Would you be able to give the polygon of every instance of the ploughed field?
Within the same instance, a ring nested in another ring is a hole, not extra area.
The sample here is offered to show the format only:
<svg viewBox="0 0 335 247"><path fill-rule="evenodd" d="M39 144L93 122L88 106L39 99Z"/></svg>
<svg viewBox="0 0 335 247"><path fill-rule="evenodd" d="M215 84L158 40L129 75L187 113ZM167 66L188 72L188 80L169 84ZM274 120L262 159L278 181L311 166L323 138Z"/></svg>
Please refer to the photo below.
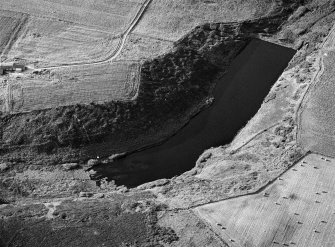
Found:
<svg viewBox="0 0 335 247"><path fill-rule="evenodd" d="M335 161L323 157L319 155L311 154L305 158L281 176L271 185L264 190L253 195L243 196L214 203L198 207L195 210L199 216L210 223L214 231L222 237L231 246L263 247L276 246L289 246L312 247L318 246L331 247L335 245L335 198L334 194L335 188Z"/></svg>

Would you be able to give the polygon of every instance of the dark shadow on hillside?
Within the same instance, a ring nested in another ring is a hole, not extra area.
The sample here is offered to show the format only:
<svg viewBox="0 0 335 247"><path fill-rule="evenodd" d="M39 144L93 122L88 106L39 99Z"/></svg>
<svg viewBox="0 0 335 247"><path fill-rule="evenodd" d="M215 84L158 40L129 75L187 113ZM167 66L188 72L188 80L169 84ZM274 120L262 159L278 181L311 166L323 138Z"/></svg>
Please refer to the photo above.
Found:
<svg viewBox="0 0 335 247"><path fill-rule="evenodd" d="M170 178L178 175L193 168L196 161L203 151L211 147L223 145L230 143L239 130L256 114L273 84L278 78L296 52L291 49L260 40L253 39L250 43L235 59L232 64L226 75L219 79L214 93L215 101L213 105L196 116L183 128L178 133L162 144L142 151L131 154L112 163L94 168L96 173L92 179L98 179L106 177L110 180L114 180L117 185L124 185L128 187L134 187L147 182L162 178Z"/></svg>

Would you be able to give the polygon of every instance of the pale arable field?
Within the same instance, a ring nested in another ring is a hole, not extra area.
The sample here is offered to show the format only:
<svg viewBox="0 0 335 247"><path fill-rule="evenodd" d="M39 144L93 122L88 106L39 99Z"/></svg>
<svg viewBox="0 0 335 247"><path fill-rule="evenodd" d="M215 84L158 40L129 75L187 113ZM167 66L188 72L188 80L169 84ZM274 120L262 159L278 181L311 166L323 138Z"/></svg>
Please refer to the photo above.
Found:
<svg viewBox="0 0 335 247"><path fill-rule="evenodd" d="M127 60L140 60L141 55L132 59L126 59L130 55L119 56L118 52L123 48L122 37L131 26L145 4L145 0L113 1L95 1L91 0L81 1L67 1L63 0L41 1L33 0L25 2L15 0L1 2L0 16L1 20L1 61L6 62L18 62L27 65L28 71L22 74L11 74L1 78L1 99L0 103L2 111L10 113L17 113L68 105L77 104L101 103L116 100L127 101L136 96L139 83L139 74L140 66L136 61L130 62L123 62ZM110 61L114 57L122 57L115 62ZM161 44L158 44L157 50L161 50ZM36 74L33 69L39 69ZM148 48L147 43L143 49Z"/></svg>
<svg viewBox="0 0 335 247"><path fill-rule="evenodd" d="M34 64L34 68L49 66L63 65L77 63L85 63L101 61L108 59L117 48L120 41L120 37L114 37L107 32L104 32L83 26L64 21L50 19L37 17L30 17L20 36L6 56L6 61L20 61L26 64Z"/></svg>
<svg viewBox="0 0 335 247"><path fill-rule="evenodd" d="M213 230L227 242L231 246L259 247L278 246L323 247L331 247L335 246L335 236L333 233L335 229L335 197L334 193L335 189L335 161L312 154L311 154L297 164L291 169L278 178L274 183L261 192L251 195L231 199L198 207L194 210L199 216L209 222Z"/></svg>
<svg viewBox="0 0 335 247"><path fill-rule="evenodd" d="M208 22L233 22L252 19L271 11L275 1L271 0L262 1L258 0L249 1L237 0L215 0L211 1L195 0L155 0L150 3L145 14L128 38L122 51L118 59L126 59L126 60L151 58L168 52L172 47L174 42L181 38L198 25Z"/></svg>
<svg viewBox="0 0 335 247"><path fill-rule="evenodd" d="M25 112L41 109L52 108L62 106L78 104L101 103L113 100L131 100L136 94L139 83L139 65L136 63L130 63L120 62L118 63L108 64L88 65L65 68L53 69L50 76L41 76L41 78L26 78L9 80L5 89L7 93L3 94L1 101L3 111L12 113Z"/></svg>
<svg viewBox="0 0 335 247"><path fill-rule="evenodd" d="M144 60L149 58L153 58L163 54L169 51L173 46L173 42L161 39L153 38L148 36L131 33L128 37L124 46L120 54L116 59L119 60Z"/></svg>
<svg viewBox="0 0 335 247"><path fill-rule="evenodd" d="M32 0L23 1L21 0L1 0L0 3L1 9L14 11L29 14L33 16L37 16L55 19L59 19L91 27L117 35L124 31L128 26L141 6L142 0L127 0L123 1L115 0L110 1L80 0Z"/></svg>
<svg viewBox="0 0 335 247"><path fill-rule="evenodd" d="M7 47L13 42L12 40L15 35L20 28L25 22L27 15L15 12L10 11L6 11L0 10L0 55L1 55L5 52Z"/></svg>

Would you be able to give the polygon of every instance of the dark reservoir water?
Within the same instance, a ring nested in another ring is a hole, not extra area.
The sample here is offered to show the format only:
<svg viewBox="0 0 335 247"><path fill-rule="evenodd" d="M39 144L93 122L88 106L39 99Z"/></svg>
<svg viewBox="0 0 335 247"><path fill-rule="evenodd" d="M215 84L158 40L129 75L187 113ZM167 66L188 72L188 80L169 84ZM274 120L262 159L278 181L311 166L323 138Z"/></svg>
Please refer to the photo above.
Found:
<svg viewBox="0 0 335 247"><path fill-rule="evenodd" d="M97 173L95 177L106 177L115 181L117 185L124 185L131 187L137 186L143 183L162 178L170 178L180 174L193 168L198 157L208 148L222 145L230 143L239 130L255 115L269 91L271 87L281 74L295 53L295 50L290 49L260 40L252 40L248 46L241 52L233 62L231 67L227 74L218 82L214 92L215 101L213 105L196 116L183 128L175 135L161 145L131 154L108 165L94 168Z"/></svg>

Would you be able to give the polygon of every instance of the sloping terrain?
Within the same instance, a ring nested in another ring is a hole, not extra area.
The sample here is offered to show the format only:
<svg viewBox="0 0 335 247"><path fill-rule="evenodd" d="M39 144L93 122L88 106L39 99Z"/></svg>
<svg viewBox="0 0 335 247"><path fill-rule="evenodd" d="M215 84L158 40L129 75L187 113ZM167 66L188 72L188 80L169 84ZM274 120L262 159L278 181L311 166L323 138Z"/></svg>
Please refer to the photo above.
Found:
<svg viewBox="0 0 335 247"><path fill-rule="evenodd" d="M256 194L227 200L220 202L198 207L195 210L200 216L210 223L215 231L231 246L265 247L274 246L292 246L309 247L319 246L330 247L335 244L334 226L335 220L335 198L334 194L335 186L335 169L333 160L329 161L322 159L317 155L309 155L280 177L272 184L264 190Z"/></svg>
<svg viewBox="0 0 335 247"><path fill-rule="evenodd" d="M335 46L334 37L335 33L334 28L329 37L328 41L320 52L321 53L320 64L320 71L314 81L312 86L305 99L301 109L299 126L300 128L299 137L299 141L304 148L311 151L333 157L335 156L335 148L334 143L335 133L333 121L335 116L334 99L333 95L335 91L334 87L335 69L334 71L335 53Z"/></svg>
<svg viewBox="0 0 335 247"><path fill-rule="evenodd" d="M157 58L144 62L141 69L140 84L136 99L132 102L108 102L97 107L93 105L81 105L59 108L16 115L5 116L2 125L3 132L2 145L3 152L9 155L12 150L30 148L25 152L19 151L20 159L38 158L33 154L36 148L41 152L48 150L56 155L60 151L60 160L51 162L66 162L61 148L65 148L67 153L73 148L74 157L85 159L96 156L106 156L106 152L113 153L131 151L129 147L125 149L123 144L132 139L133 150L162 140L173 133L183 125L204 106L210 103L211 91L215 83L214 79L229 68L230 63L255 34L265 33L269 35L276 32L281 22L285 20L297 5L289 3L284 6L281 13L276 13L272 16L257 20L238 23L219 23L207 24L196 27L187 35L175 43L173 50ZM84 145L93 145L98 142L107 144L108 149L102 147L100 152L81 149L77 149ZM91 128L82 128L89 124ZM9 158L5 154L2 159ZM62 123L55 126L55 122ZM146 139L142 140L144 133ZM77 157L78 153L83 158ZM153 137L150 133L156 133ZM20 128L20 132L15 131Z"/></svg>
<svg viewBox="0 0 335 247"><path fill-rule="evenodd" d="M276 1L269 0L263 1L255 0L249 1L237 0L228 0L198 1L186 0L182 1L176 0L169 1L161 0L156 0L150 5L147 13L137 27L135 28L134 33L174 41L179 39L199 24L209 22L239 22L259 18L268 14L276 5Z"/></svg>
<svg viewBox="0 0 335 247"><path fill-rule="evenodd" d="M144 35L139 35L132 32L128 37L122 50L120 54L116 59L119 60L145 60L153 58L168 52L173 46L173 42L161 39L152 38L148 36Z"/></svg>
<svg viewBox="0 0 335 247"><path fill-rule="evenodd" d="M7 74L0 78L1 85L0 100L3 111L0 120L0 246L150 246L210 246L214 247L233 246L241 243L247 246L277 245L282 246L330 246L334 246L333 187L333 160L313 154L303 158L310 149L306 144L303 151L296 138L305 130L299 126L298 113L307 92L313 92L312 85L328 59L320 57L333 39L330 32L335 20L335 1L322 0L294 1L221 1L179 0L167 1L153 0L138 13L144 1L47 1L29 0L25 2L12 0L2 2L1 8L24 12L39 18L50 16L72 22L73 26L87 28L88 33L107 32L124 33L116 53L106 64L90 64L49 68L34 71L28 66L28 72ZM101 177L98 183L90 179L95 174L91 167L102 163L113 165L114 154L138 149L164 140L180 129L197 113L212 102L212 91L218 77L228 69L231 62L252 38L258 38L297 49L297 53L283 74L273 86L258 112L237 135L232 143L207 150L200 157L192 170L171 179L161 179L133 188L118 185ZM138 83L130 83L126 74L130 69L117 66L134 62L121 59L142 61L137 75ZM111 88L116 95L117 101L111 98L102 91ZM21 27L8 47L12 47L21 33ZM104 76L105 72L117 82L116 87ZM26 87L26 99L27 105L22 104L22 92ZM135 12L140 15L129 27ZM149 50L150 46L159 57L152 56ZM120 19L116 21L116 10L120 10ZM52 97L50 91L60 92ZM266 198L260 191L270 193ZM126 96L125 100L118 98L121 94ZM44 40L49 45L53 38ZM110 30L111 25L115 25L115 30ZM63 37L61 32L56 40Z"/></svg>
<svg viewBox="0 0 335 247"><path fill-rule="evenodd" d="M27 15L19 13L8 11L6 11L0 10L0 33L1 31L0 40L0 49L1 61L3 60L2 57L5 53L9 51L16 39L18 34L24 25L27 20Z"/></svg>
<svg viewBox="0 0 335 247"><path fill-rule="evenodd" d="M29 0L25 1L17 0L0 0L1 9L6 10L15 11L28 14L33 16L50 18L53 19L59 19L96 28L103 31L107 31L112 34L116 35L119 34L126 29L144 1L143 0L117 1L113 0L111 1L73 0L69 1L65 0L43 0L42 3L38 0Z"/></svg>
<svg viewBox="0 0 335 247"><path fill-rule="evenodd" d="M34 67L42 67L53 66L83 62L93 62L105 60L112 55L118 47L120 41L119 37L112 36L109 32L104 32L83 26L60 20L55 20L37 17L30 17L24 28L23 32L8 53L6 57L6 61L19 61L25 64L34 64Z"/></svg>
<svg viewBox="0 0 335 247"><path fill-rule="evenodd" d="M24 78L13 80L8 80L6 88L7 92L6 96L2 101L7 112L14 113L30 112L34 110L48 109L63 106L79 104L88 104L92 103L97 104L111 101L112 100L131 100L137 93L139 82L139 65L135 63L127 63L121 62L112 64L108 63L95 65L87 65L78 67L74 67L55 69L51 71L45 71L45 74L34 78Z"/></svg>

